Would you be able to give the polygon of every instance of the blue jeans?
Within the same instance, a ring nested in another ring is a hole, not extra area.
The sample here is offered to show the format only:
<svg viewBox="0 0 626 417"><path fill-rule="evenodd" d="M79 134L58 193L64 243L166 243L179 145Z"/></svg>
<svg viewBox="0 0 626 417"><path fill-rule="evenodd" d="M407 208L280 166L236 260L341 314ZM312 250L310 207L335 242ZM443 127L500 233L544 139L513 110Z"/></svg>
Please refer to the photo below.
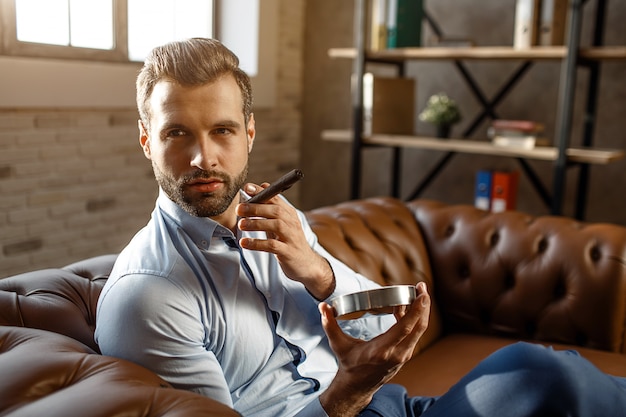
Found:
<svg viewBox="0 0 626 417"><path fill-rule="evenodd" d="M446 393L439 397L408 397L405 389L398 385L387 384L377 392L370 404L359 416L365 417L413 417L420 416L473 417L582 416L626 416L626 378L611 376L604 373L574 351L558 351L538 345L520 342L498 350L481 362Z"/></svg>

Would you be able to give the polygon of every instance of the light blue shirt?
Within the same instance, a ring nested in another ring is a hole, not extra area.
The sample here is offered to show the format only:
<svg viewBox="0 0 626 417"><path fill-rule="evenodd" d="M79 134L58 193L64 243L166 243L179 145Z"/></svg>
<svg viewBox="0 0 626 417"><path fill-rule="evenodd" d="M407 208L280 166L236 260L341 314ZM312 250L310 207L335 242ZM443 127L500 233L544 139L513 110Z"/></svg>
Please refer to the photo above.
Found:
<svg viewBox="0 0 626 417"><path fill-rule="evenodd" d="M264 233L242 233L238 236L212 220L189 215L161 192L150 222L132 240L119 256L98 301L96 340L103 354L130 360L148 368L176 387L196 392L231 406L244 416L326 416L317 397L329 386L337 371L337 363L321 325L318 303L301 284L286 278L273 254L242 249L237 242L243 236L264 237ZM354 272L322 248L302 213L298 211L307 240L313 249L328 260L336 278L336 289L330 297L375 287L375 283ZM384 331L395 321L391 315L342 322L343 330L355 337L368 339Z"/></svg>

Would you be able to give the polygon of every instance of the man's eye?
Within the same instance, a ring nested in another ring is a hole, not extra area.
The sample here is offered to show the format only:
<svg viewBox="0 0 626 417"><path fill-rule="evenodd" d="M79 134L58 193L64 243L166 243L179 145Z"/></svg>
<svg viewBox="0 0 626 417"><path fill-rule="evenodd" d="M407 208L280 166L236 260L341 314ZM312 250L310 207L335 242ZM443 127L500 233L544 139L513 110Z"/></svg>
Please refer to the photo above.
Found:
<svg viewBox="0 0 626 417"><path fill-rule="evenodd" d="M228 134L231 132L229 128L224 127L222 128L217 128L214 130L215 134L222 135Z"/></svg>
<svg viewBox="0 0 626 417"><path fill-rule="evenodd" d="M174 130L167 132L167 137L178 137L185 136L186 134L186 132L182 130L178 129Z"/></svg>

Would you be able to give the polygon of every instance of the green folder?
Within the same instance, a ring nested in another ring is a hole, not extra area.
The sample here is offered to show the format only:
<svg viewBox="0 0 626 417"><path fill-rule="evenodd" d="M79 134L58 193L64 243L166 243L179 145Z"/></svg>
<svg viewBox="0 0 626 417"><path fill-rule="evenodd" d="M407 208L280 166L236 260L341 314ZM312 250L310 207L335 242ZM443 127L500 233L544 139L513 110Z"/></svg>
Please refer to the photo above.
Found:
<svg viewBox="0 0 626 417"><path fill-rule="evenodd" d="M406 47L414 47L421 46L421 38L423 14L423 0L390 0L388 20L388 37L387 48Z"/></svg>

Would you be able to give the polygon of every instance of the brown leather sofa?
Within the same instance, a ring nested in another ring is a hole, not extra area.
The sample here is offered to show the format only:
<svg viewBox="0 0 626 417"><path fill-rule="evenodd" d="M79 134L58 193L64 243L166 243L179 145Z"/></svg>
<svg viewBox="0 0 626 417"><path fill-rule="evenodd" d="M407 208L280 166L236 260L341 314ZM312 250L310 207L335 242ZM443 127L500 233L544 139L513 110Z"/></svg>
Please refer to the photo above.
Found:
<svg viewBox="0 0 626 417"><path fill-rule="evenodd" d="M561 348L574 348L606 372L626 376L626 228L616 225L583 223L564 217L534 217L518 212L490 214L468 206L450 206L434 201L420 200L404 203L388 197L348 202L309 211L307 215L321 242L330 252L369 278L386 285L426 282L433 299L430 325L413 358L393 381L405 385L412 395L439 395L483 358L496 349L519 340L539 342ZM75 263L63 268L36 271L0 279L0 415L87 416L233 416L237 413L205 397L175 389L149 371L129 362L100 355L93 339L96 301L116 256L107 255Z"/></svg>

